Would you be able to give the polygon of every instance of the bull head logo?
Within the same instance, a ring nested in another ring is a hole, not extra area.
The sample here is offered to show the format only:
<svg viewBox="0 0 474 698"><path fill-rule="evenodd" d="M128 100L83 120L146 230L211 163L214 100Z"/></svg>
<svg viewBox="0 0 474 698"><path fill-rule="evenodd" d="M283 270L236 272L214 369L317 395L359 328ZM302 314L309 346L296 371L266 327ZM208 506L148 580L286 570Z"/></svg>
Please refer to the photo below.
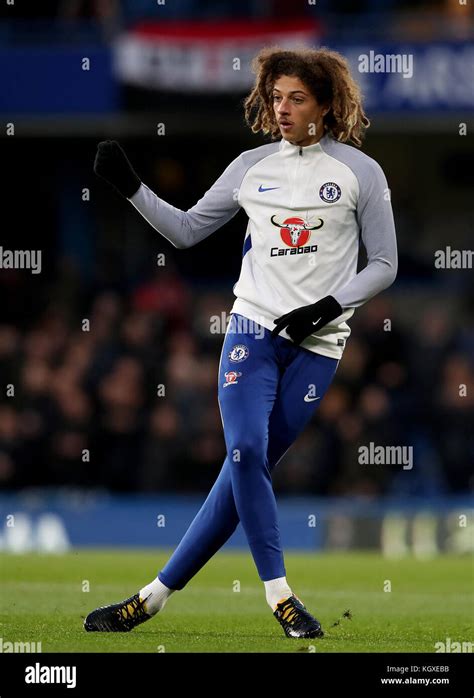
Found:
<svg viewBox="0 0 474 698"><path fill-rule="evenodd" d="M305 244L309 236L303 236L306 238L300 241L303 231L309 231L316 230L322 227L324 223L320 217L319 220L319 224L312 226L308 226L302 218L290 218L282 224L275 221L275 215L271 215L271 223L276 227L280 228L283 241L292 246L299 246ZM291 243L284 239L283 231L288 231L291 239Z"/></svg>

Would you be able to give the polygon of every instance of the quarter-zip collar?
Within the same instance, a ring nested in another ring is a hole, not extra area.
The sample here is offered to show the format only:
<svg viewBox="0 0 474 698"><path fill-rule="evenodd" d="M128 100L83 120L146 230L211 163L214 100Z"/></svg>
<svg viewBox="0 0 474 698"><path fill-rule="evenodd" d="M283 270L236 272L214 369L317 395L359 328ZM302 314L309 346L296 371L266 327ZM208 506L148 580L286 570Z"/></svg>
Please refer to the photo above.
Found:
<svg viewBox="0 0 474 698"><path fill-rule="evenodd" d="M330 136L326 133L318 142L307 146L302 146L291 143L288 140L284 139L281 140L279 150L284 154L292 155L293 154L298 154L304 156L307 154L311 154L323 151L323 147L330 138Z"/></svg>

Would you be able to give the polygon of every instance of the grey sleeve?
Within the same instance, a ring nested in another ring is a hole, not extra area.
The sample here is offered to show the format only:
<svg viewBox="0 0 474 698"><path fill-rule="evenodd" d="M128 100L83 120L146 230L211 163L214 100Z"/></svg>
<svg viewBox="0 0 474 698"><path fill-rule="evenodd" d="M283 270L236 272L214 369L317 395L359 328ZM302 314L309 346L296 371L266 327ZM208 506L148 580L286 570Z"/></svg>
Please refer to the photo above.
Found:
<svg viewBox="0 0 474 698"><path fill-rule="evenodd" d="M360 306L374 296L392 284L396 278L398 265L396 235L388 185L382 169L374 160L369 160L355 172L359 182L359 196L357 208L357 217L361 233L361 238L367 253L367 266L358 273L343 287L332 295L343 308Z"/></svg>
<svg viewBox="0 0 474 698"><path fill-rule="evenodd" d="M245 169L241 155L239 155L226 169L213 185L195 205L187 211L176 208L162 199L142 183L138 191L129 199L133 205L150 224L155 229L177 248L182 249L190 247L206 238L231 219L239 211L238 192Z"/></svg>

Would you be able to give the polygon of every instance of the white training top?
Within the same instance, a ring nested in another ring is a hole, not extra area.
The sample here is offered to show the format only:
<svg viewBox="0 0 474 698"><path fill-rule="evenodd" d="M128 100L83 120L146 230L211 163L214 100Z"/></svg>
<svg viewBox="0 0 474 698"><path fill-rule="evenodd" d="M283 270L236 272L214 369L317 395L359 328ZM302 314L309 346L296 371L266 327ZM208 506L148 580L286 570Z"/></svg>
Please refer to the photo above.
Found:
<svg viewBox="0 0 474 698"><path fill-rule="evenodd" d="M242 315L271 330L275 327L274 319L298 307L310 304L328 295L334 296L344 310L340 316L302 342L301 346L316 353L339 359L351 330L347 322L356 308L393 283L397 272L397 249L394 223L387 181L378 163L354 147L338 142L327 133L318 143L301 147L282 140L243 152L234 160L194 207L185 212L170 205L143 184L130 200L147 221L178 249L191 247L207 237L231 219L242 206L249 219L244 241L241 273L233 289L236 298L231 311ZM367 266L357 274L357 266L360 237L367 252ZM292 340L283 329L280 335Z"/></svg>

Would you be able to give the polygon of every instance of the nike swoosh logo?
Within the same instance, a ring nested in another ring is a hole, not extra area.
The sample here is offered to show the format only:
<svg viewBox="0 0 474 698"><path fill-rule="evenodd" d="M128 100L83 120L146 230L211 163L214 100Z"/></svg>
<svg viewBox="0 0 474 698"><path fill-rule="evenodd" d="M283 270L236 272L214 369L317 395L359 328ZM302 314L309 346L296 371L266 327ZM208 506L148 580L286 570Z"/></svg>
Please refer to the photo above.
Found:
<svg viewBox="0 0 474 698"><path fill-rule="evenodd" d="M312 323L313 325L317 325L322 318L320 317L317 321L313 321Z"/></svg>
<svg viewBox="0 0 474 698"><path fill-rule="evenodd" d="M260 192L269 191L267 190L272 190L280 188L281 187L263 187L263 185L260 185L258 191Z"/></svg>
<svg viewBox="0 0 474 698"><path fill-rule="evenodd" d="M311 402L320 399L320 395L319 397L311 397L307 394L306 396L305 394L304 401L307 402Z"/></svg>

